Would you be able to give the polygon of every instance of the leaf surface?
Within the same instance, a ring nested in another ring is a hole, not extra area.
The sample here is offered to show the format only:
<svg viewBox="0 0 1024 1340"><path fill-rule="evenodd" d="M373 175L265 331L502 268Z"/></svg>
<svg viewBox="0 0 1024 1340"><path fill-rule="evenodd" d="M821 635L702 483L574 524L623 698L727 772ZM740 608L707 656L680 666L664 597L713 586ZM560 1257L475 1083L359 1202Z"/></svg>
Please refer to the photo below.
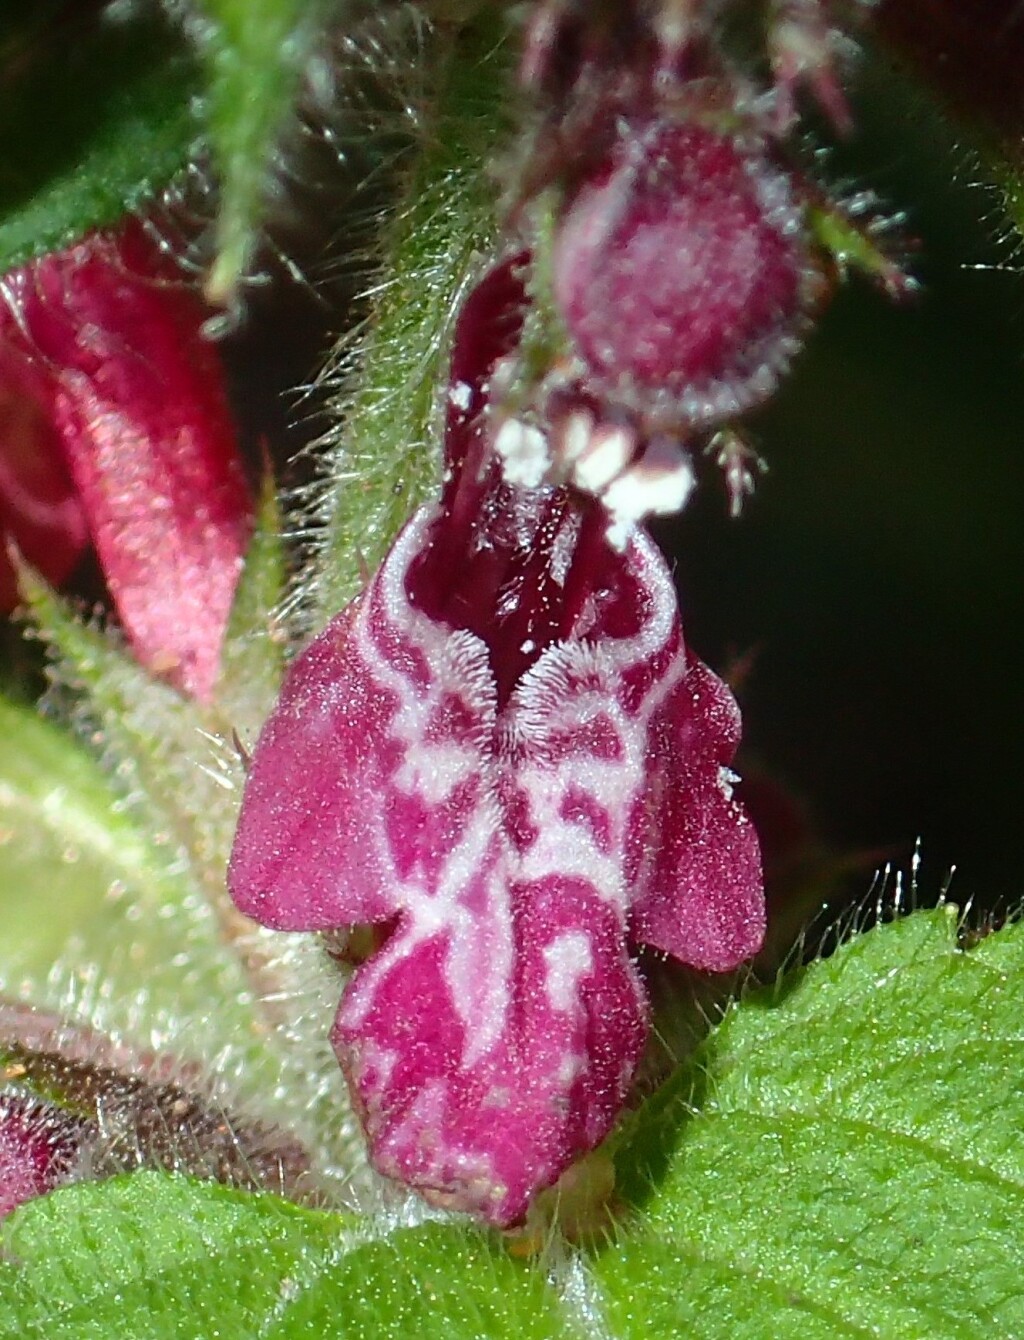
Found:
<svg viewBox="0 0 1024 1340"><path fill-rule="evenodd" d="M99 971L105 987L94 1003L93 1021L110 1022L110 1009L123 1011L116 1023L123 1026L134 1008L128 1002L143 995L153 1016L194 1008L205 1011L213 981L224 991L231 963L218 953L212 919L168 851L158 848L123 810L98 764L72 739L32 711L0 699L0 917L0 988L14 994L31 981L35 1004L52 1008L70 1005L61 971L54 973L54 964L77 977L83 996L91 995ZM224 999L225 1023L232 1010Z"/></svg>
<svg viewBox="0 0 1024 1340"><path fill-rule="evenodd" d="M0 1269L0 1335L105 1336L114 1332L157 1337L176 1335L184 1317L202 1319L205 1334L429 1336L440 1326L454 1337L603 1335L618 1340L654 1335L709 1337L1010 1337L1024 1333L1024 1255L1018 1230L1024 1213L1024 1087L1019 1068L1023 932L1013 925L966 951L959 946L956 909L944 908L884 926L733 1006L691 1063L635 1117L616 1153L623 1209L617 1235L564 1274L561 1299L549 1284L550 1256L527 1263L510 1257L499 1239L458 1223L398 1228L298 1208L275 1198L150 1174L73 1187L22 1207L6 1228L9 1263Z"/></svg>
<svg viewBox="0 0 1024 1340"><path fill-rule="evenodd" d="M617 1241L594 1261L614 1335L684 1334L699 1337L945 1337L1008 1336L1024 1334L1024 1073L1020 1064L1024 1019L1024 931L1016 924L965 953L958 944L956 908L946 907L900 920L858 937L835 954L736 1004L682 1073L638 1116L618 1155L620 1190L635 1208Z"/></svg>
<svg viewBox="0 0 1024 1340"><path fill-rule="evenodd" d="M10 1257L0 1267L0 1336L70 1340L129 1335L135 1340L160 1340L185 1334L259 1337L270 1340L323 1336L381 1340L434 1340L441 1318L445 1336L455 1340L483 1337L534 1340L561 1334L554 1296L541 1274L510 1258L497 1240L460 1225L434 1224L395 1231L387 1240L375 1240L341 1215L301 1208L270 1195L245 1195L224 1187L161 1174L139 1173L130 1177L74 1186L26 1204L9 1220L0 1238Z"/></svg>

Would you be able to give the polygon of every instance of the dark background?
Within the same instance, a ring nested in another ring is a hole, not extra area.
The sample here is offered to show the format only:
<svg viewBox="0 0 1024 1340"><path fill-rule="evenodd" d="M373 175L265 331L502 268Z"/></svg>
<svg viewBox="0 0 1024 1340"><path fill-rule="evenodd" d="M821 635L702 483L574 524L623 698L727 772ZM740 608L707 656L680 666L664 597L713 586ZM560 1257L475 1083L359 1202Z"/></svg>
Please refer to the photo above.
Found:
<svg viewBox="0 0 1024 1340"><path fill-rule="evenodd" d="M989 908L1014 906L1021 897L1024 645L1020 633L1024 563L1024 283L993 194L966 149L952 144L923 101L896 84L884 62L877 62L862 84L858 141L833 155L832 169L873 188L908 215L903 231L921 247L912 267L924 285L919 299L897 308L857 281L840 295L779 398L755 421L759 445L771 468L742 522L729 522L709 490L672 536L692 640L720 668L732 652L755 649L754 665L741 694L750 754L807 801L819 835L842 849L891 845L902 865L921 838L920 901L934 900L954 864L951 898ZM866 888L869 869L848 890Z"/></svg>

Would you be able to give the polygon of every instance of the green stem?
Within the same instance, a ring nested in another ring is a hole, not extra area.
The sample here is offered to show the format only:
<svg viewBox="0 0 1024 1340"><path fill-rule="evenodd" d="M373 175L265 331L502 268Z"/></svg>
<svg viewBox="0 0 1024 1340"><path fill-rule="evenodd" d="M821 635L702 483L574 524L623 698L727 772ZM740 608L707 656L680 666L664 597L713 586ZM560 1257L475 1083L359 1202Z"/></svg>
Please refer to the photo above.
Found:
<svg viewBox="0 0 1024 1340"><path fill-rule="evenodd" d="M508 46L490 14L457 34L441 31L434 35L441 48L434 109L382 247L384 259L373 290L370 316L357 342L343 346L337 360L345 382L332 407L339 426L329 460L320 569L309 595L318 627L361 591L364 573L379 566L400 525L437 485L439 455L435 416L452 315L469 279L496 241L495 186L485 169L500 138L502 95L507 79Z"/></svg>

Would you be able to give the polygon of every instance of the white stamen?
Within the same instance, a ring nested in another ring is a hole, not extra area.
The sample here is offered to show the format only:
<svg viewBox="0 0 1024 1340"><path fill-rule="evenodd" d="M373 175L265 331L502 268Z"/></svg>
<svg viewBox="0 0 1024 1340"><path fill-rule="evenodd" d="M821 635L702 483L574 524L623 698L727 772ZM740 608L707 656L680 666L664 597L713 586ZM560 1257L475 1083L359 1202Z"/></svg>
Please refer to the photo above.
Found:
<svg viewBox="0 0 1024 1340"><path fill-rule="evenodd" d="M573 465L589 446L593 427L592 417L589 413L578 411L569 415L562 425L558 440L558 452L562 465L566 467Z"/></svg>

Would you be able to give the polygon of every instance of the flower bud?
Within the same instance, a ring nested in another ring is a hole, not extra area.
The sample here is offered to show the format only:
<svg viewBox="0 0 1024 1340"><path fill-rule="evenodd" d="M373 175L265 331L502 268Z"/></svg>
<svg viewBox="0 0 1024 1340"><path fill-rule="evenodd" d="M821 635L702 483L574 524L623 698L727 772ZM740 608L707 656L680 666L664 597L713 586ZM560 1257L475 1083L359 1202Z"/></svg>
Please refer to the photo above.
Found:
<svg viewBox="0 0 1024 1340"><path fill-rule="evenodd" d="M697 121L658 120L632 126L618 138L604 162L573 190L556 225L551 262L553 296L573 347L584 367L583 384L642 413L648 425L701 425L742 412L769 396L797 348L820 285L791 177L771 160L757 137L734 136Z"/></svg>
<svg viewBox="0 0 1024 1340"><path fill-rule="evenodd" d="M251 525L252 505L242 466L218 353L203 334L204 306L139 222L131 220L116 232L92 234L71 247L13 271L4 280L5 305L0 308L0 382L4 402L23 394L29 402L16 412L50 445L42 484L51 513L68 494L52 443L57 442L130 645L144 665L200 699L209 697L218 671L220 646ZM18 472L16 438L0 445L8 471ZM20 544L27 528L11 523L14 540ZM64 565L43 567L52 578ZM28 477L22 463L17 484Z"/></svg>
<svg viewBox="0 0 1024 1340"><path fill-rule="evenodd" d="M28 1097L0 1092L0 1219L27 1200L50 1191L70 1174L77 1154L79 1124L55 1107Z"/></svg>
<svg viewBox="0 0 1024 1340"><path fill-rule="evenodd" d="M26 357L0 340L0 536L54 586L66 580L88 544L88 530L82 504L70 475L60 439L48 413L48 397L45 375ZM17 579L5 548L0 545L0 613L7 614L18 604Z"/></svg>

